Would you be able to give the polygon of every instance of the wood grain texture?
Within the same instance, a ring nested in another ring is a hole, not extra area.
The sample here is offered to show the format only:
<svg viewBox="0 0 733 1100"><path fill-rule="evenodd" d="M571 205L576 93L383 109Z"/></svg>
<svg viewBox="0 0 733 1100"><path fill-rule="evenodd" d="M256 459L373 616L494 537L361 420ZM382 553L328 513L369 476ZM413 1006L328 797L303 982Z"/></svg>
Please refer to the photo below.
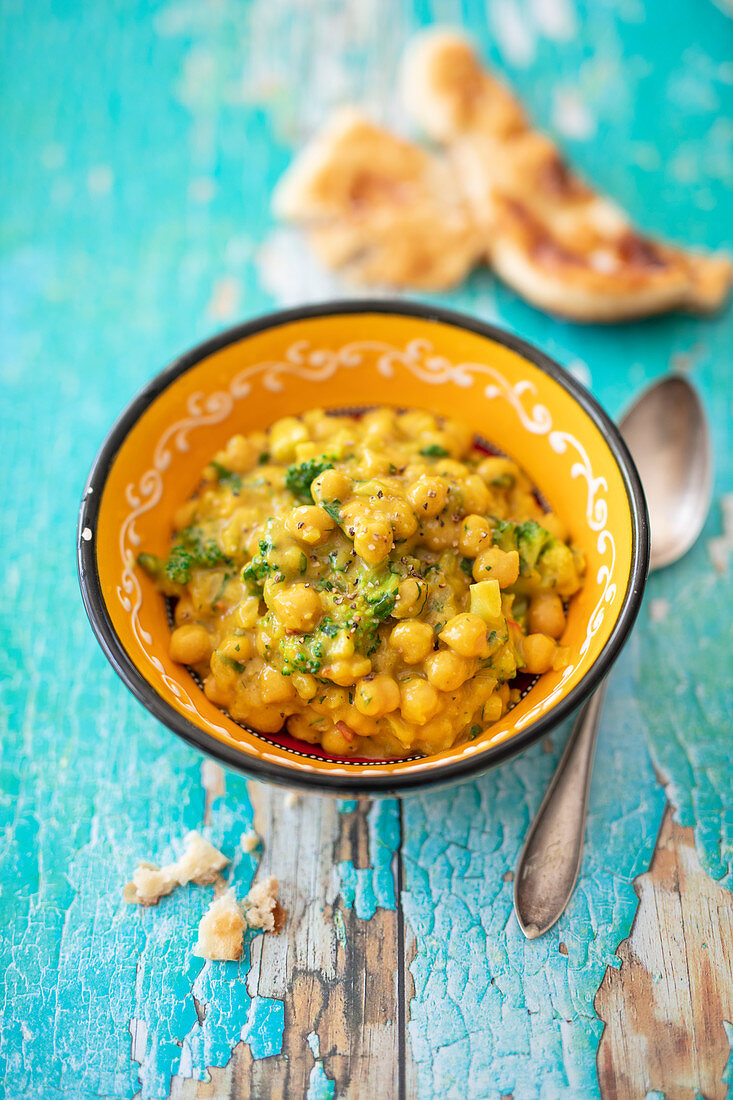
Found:
<svg viewBox="0 0 733 1100"><path fill-rule="evenodd" d="M730 1053L730 1041L724 1024L733 1022L733 895L706 875L695 850L693 830L678 825L667 808L649 871L635 880L640 903L629 938L618 947L619 969L609 968L595 999L596 1012L606 1024L597 1055L602 1100L637 1100L652 1091L663 1094L666 1100L724 1100L729 1088L723 1077Z"/></svg>
<svg viewBox="0 0 733 1100"><path fill-rule="evenodd" d="M212 1071L210 1083L174 1078L170 1097L182 1100L217 1100L221 1097L289 1098L298 1096L356 1098L372 1095L398 1098L401 1094L400 1074L406 1058L399 1000L403 996L400 923L401 910L378 908L368 923L339 897L340 884L336 868L346 860L360 871L371 867L369 800L345 808L335 800L285 794L280 790L252 782L249 786L256 832L267 839L257 876L277 875L287 922L281 935L258 937L253 946L248 980L249 994L285 1002L282 1054L254 1061L247 1044L238 1043L226 1068Z"/></svg>

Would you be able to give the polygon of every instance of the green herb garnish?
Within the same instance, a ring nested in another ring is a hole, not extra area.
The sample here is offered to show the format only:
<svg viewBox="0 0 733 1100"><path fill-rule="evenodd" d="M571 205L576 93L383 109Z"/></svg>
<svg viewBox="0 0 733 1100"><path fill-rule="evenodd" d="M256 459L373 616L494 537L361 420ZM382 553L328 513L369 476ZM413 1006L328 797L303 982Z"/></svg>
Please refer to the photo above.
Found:
<svg viewBox="0 0 733 1100"><path fill-rule="evenodd" d="M311 492L311 484L320 474L329 469L333 469L333 458L329 456L310 459L302 463L288 466L285 479L286 486L299 501L306 504L314 504L314 499Z"/></svg>
<svg viewBox="0 0 733 1100"><path fill-rule="evenodd" d="M213 468L216 474L219 484L227 486L236 494L240 493L242 486L242 480L239 474L235 473L216 461L211 461L209 465Z"/></svg>

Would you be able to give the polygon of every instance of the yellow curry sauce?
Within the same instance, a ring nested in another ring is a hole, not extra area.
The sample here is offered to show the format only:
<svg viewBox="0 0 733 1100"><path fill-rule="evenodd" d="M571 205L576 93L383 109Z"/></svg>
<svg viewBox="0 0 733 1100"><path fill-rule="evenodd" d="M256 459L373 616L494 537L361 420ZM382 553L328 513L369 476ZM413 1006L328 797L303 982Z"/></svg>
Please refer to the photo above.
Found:
<svg viewBox="0 0 733 1100"><path fill-rule="evenodd" d="M203 471L203 481L193 498L178 510L169 557L162 560L143 553L139 561L166 594L177 598L170 650L172 658L193 668L202 679L206 695L236 720L266 734L281 730L336 755L394 757L435 752L474 737L518 700L519 690L511 683L519 670L535 675L563 665L566 653L557 644L565 625L565 603L582 585L584 562L557 516L543 511L528 479L513 461L478 449L467 426L422 412L382 408L357 416L332 415L318 409L276 422L268 431L234 436Z"/></svg>

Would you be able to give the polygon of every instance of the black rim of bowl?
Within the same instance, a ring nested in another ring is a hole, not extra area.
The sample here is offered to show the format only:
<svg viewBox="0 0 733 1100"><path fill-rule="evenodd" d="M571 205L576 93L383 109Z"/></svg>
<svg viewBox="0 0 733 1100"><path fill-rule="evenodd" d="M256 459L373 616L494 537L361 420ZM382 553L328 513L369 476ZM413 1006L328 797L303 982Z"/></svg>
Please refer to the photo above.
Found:
<svg viewBox="0 0 733 1100"><path fill-rule="evenodd" d="M108 660L127 687L154 717L198 750L213 756L234 770L261 780L323 793L383 795L454 783L491 769L538 741L584 702L606 676L628 636L639 611L649 565L649 523L641 481L628 450L616 426L587 390L545 353L511 333L458 312L409 301L360 299L328 302L270 313L226 330L193 348L162 371L133 399L110 430L90 470L80 510L77 535L77 562L82 597L91 626ZM96 563L96 534L100 503L109 471L128 433L153 401L176 379L204 359L228 345L266 329L321 316L364 313L402 315L445 324L484 336L515 351L556 380L579 404L602 433L620 469L628 497L632 523L632 556L628 587L617 621L599 656L581 681L544 715L507 740L465 759L428 769L390 775L307 773L250 756L200 729L166 703L137 669L115 632L102 592Z"/></svg>

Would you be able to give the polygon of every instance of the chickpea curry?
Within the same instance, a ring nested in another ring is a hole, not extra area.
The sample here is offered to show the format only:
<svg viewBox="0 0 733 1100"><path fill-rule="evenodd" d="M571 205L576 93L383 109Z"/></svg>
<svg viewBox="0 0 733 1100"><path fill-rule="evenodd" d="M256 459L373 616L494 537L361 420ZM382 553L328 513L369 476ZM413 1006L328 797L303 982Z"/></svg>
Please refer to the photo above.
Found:
<svg viewBox="0 0 733 1100"><path fill-rule="evenodd" d="M539 674L564 665L567 653L558 642L564 632L567 600L581 588L585 564L559 517L542 509L529 479L512 460L480 449L467 426L423 412L380 408L357 416L333 415L319 409L277 421L268 431L233 436L205 469L197 493L177 511L171 548L165 559L141 553L139 563L176 602L169 654L198 673L207 697L241 723L268 735L286 728L291 735L335 755L390 758L435 753L478 735L518 701L517 673Z"/></svg>

